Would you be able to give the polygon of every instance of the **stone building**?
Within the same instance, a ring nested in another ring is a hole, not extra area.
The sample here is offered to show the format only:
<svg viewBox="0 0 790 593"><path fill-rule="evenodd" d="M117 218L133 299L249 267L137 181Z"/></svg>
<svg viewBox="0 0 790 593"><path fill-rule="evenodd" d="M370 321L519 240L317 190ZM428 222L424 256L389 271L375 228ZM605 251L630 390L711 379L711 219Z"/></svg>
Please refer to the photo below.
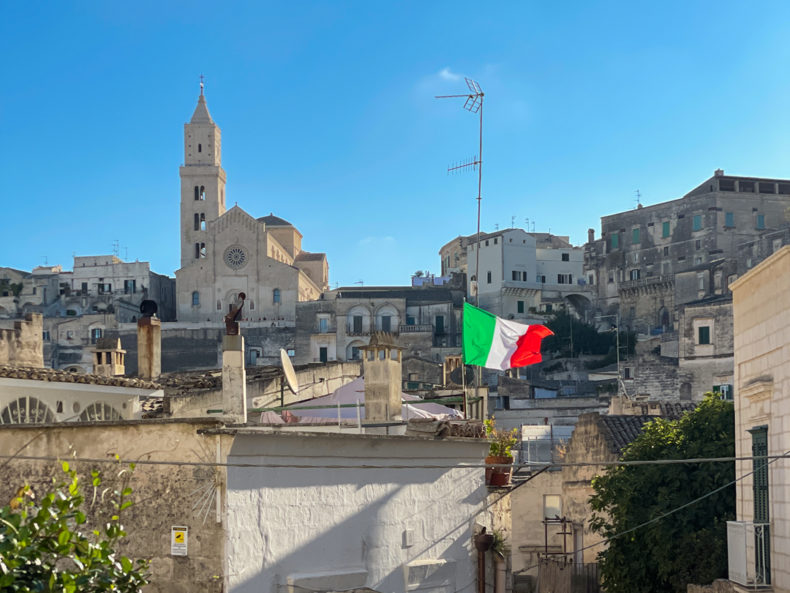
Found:
<svg viewBox="0 0 790 593"><path fill-rule="evenodd" d="M594 288L594 308L615 318L621 329L634 331L638 336L637 356L624 364L632 372L628 379L634 393L667 399L700 399L705 392L713 390L732 391L732 317L730 283L790 240L790 180L727 176L719 169L713 176L679 199L602 217L600 238L596 240L591 229L584 253L584 271L589 285Z"/></svg>
<svg viewBox="0 0 790 593"><path fill-rule="evenodd" d="M44 367L42 338L43 334L42 325L42 316L38 314L28 314L24 321L14 321L11 325L4 324L0 326L0 365L35 367Z"/></svg>
<svg viewBox="0 0 790 593"><path fill-rule="evenodd" d="M583 272L583 253L581 248L572 246L567 237L543 233L529 233L521 229L512 228L480 235L480 278L478 283L475 268L477 264L477 235L459 236L440 248L442 276L463 275L467 278L467 294L473 295L475 290L479 291L479 306L499 316L510 319L525 319L536 312L548 312L569 302L578 310L584 310L588 302Z"/></svg>
<svg viewBox="0 0 790 593"><path fill-rule="evenodd" d="M590 230L588 243L584 247L584 272L590 285L594 286L596 303L600 309L619 308L621 323L643 333L657 332L674 328L677 321L677 310L682 305L709 296L729 294L729 284L747 269L778 248L786 241L790 222L786 213L790 203L790 180L728 176L718 169L713 176L679 199L602 217L600 239L594 239L594 231Z"/></svg>
<svg viewBox="0 0 790 593"><path fill-rule="evenodd" d="M297 307L295 362L299 364L314 362L357 360L361 359L361 349L369 343L372 332L379 331L392 333L398 336L398 345L404 349L404 357L415 356L442 362L446 354L459 354L461 345L461 327L460 318L463 302L463 292L445 287L424 286L420 287L345 287L323 293L322 298L316 301L299 303Z"/></svg>
<svg viewBox="0 0 790 593"><path fill-rule="evenodd" d="M227 210L225 191L226 175L221 162L221 131L209 114L202 87L197 106L189 123L184 125L184 165L180 167L181 187L180 227L181 247L181 268L176 272L177 286L177 319L182 322L220 322L241 291L246 294L245 315L252 319L294 321L296 302L315 300L328 286L328 266L325 254L302 251L302 234L290 223L272 214L257 219L236 205Z"/></svg>
<svg viewBox="0 0 790 593"><path fill-rule="evenodd" d="M735 418L736 476L741 477L736 486L736 521L728 522L728 544L729 578L736 591L761 589L785 593L790 591L790 513L786 504L788 487L790 483L790 461L786 458L790 445L790 434L787 429L790 417L790 302L787 297L790 287L790 247L785 246L732 284L734 323L735 388L734 392Z"/></svg>

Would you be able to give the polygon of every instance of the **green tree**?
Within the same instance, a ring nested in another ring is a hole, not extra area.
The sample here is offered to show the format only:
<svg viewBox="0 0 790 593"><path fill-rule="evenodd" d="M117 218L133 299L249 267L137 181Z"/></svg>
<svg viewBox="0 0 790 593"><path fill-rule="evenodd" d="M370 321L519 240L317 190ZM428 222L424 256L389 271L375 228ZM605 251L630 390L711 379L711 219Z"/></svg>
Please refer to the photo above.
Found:
<svg viewBox="0 0 790 593"><path fill-rule="evenodd" d="M680 507L729 483L734 479L734 462L711 462L687 464L613 466L593 481L594 494L589 501L593 512L591 527L605 538L613 538L599 555L599 570L608 593L684 592L688 583L706 584L727 575L726 521L735 517L735 488L728 487L670 515L633 531L629 530ZM656 419L645 425L642 434L623 451L622 461L647 460L734 457L734 406L710 393L696 409L677 420Z"/></svg>
<svg viewBox="0 0 790 593"><path fill-rule="evenodd" d="M144 559L134 562L116 551L119 540L126 535L120 522L121 513L132 504L127 480L122 479L120 488L112 495L113 514L101 530L94 530L85 535L87 517L81 509L84 501L76 472L64 461L63 468L68 480L36 500L28 486L21 488L14 499L0 510L0 591L25 593L40 592L74 593L115 591L121 593L136 593L147 583L146 574L147 563ZM98 472L92 472L94 489L102 483Z"/></svg>

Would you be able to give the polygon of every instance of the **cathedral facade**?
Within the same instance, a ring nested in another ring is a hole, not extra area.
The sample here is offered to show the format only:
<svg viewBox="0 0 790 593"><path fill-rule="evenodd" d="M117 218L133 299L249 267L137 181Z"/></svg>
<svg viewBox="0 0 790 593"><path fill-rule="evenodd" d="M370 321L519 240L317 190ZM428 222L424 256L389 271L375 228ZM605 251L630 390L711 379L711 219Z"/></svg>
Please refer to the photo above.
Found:
<svg viewBox="0 0 790 593"><path fill-rule="evenodd" d="M226 175L221 164L221 131L210 116L201 85L201 93L191 120L184 126L184 165L180 167L181 189L180 225L181 247L181 266L176 275L177 321L206 322L221 322L240 292L247 294L244 319L282 325L295 321L296 302L318 299L323 291L328 288L328 265L325 253L309 253L301 249L302 235L292 224L272 214L257 219L236 205L227 210L225 193Z"/></svg>

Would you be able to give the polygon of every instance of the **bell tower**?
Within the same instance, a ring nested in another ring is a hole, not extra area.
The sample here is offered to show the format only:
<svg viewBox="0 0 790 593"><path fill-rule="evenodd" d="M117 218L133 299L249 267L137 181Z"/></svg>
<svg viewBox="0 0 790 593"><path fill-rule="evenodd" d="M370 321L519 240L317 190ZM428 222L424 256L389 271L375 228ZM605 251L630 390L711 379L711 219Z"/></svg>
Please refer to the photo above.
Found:
<svg viewBox="0 0 790 593"><path fill-rule="evenodd" d="M180 167L181 187L181 267L183 268L195 260L210 257L207 235L208 225L214 221L225 212L225 191L226 175L221 166L221 133L219 128L213 121L208 110L204 94L204 87L201 75L200 92L197 105L190 121L184 125L184 165Z"/></svg>

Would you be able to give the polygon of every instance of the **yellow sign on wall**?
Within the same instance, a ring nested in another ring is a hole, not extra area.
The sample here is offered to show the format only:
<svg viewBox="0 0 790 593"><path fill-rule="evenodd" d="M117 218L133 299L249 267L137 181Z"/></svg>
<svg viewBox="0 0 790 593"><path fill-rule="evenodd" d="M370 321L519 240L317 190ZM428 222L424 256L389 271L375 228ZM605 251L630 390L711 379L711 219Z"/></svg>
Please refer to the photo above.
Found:
<svg viewBox="0 0 790 593"><path fill-rule="evenodd" d="M171 555L176 556L186 556L188 548L188 527L184 526L173 526L171 529Z"/></svg>

